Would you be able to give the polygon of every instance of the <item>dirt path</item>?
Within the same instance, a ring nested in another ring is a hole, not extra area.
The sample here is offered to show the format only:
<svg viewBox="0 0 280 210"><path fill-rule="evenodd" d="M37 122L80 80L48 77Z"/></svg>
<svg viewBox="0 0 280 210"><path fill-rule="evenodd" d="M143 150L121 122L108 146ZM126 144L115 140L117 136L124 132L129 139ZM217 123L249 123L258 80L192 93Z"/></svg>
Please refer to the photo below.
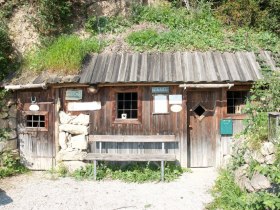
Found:
<svg viewBox="0 0 280 210"><path fill-rule="evenodd" d="M99 182L89 181L77 181L71 178L62 178L55 180L47 179L45 172L38 172L0 180L0 205L0 209L37 210L37 209L58 210L66 210L79 209L86 210L90 209L99 210L136 210L140 209L181 210L197 210L204 209L205 203L211 202L211 197L208 192L216 177L216 171L212 168L206 168L204 169L192 169L194 173L185 173L179 180L169 183L151 183L139 184L125 183L117 181L103 181Z"/></svg>

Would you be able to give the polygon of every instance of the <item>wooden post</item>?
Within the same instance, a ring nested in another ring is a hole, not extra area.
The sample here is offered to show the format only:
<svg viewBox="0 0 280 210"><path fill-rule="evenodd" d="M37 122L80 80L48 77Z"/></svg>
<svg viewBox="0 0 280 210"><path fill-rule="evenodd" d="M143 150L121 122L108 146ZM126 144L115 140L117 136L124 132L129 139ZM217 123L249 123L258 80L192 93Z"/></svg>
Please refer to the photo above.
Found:
<svg viewBox="0 0 280 210"><path fill-rule="evenodd" d="M161 181L164 182L164 162L162 159L161 164ZM162 151L163 155L165 152L165 144L166 143L162 142Z"/></svg>
<svg viewBox="0 0 280 210"><path fill-rule="evenodd" d="M97 174L97 160L94 160L94 180L96 180Z"/></svg>

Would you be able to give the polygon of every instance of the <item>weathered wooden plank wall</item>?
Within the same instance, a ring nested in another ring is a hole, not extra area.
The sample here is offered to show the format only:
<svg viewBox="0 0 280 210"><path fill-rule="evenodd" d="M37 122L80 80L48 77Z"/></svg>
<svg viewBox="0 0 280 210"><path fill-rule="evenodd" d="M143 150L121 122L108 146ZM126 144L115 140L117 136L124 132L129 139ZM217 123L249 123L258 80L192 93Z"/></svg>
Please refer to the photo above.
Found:
<svg viewBox="0 0 280 210"><path fill-rule="evenodd" d="M153 97L151 87L147 86L136 87L142 101L139 108L142 109L140 123L130 123L126 124L122 123L116 123L113 119L116 93L115 95L116 87L102 87L97 94L88 93L86 88L83 89L84 91L83 101L101 101L102 109L98 111L82 112L90 114L90 134L107 135L169 135L174 134L176 137L177 143L166 143L166 151L169 153L175 153L182 163L187 164L187 145L186 132L187 134L186 125L186 98L183 96L182 111L178 113L171 112L167 114L153 114ZM156 152L161 153L161 144L157 143L147 143L143 144L137 143L102 143L103 152L122 153L152 153ZM176 86L170 86L170 94L183 94L183 89ZM93 153L96 148L98 151L99 147L95 148L95 144L90 147ZM64 109L67 110L67 101L63 101ZM63 89L61 93L63 95L62 99L64 99L66 89ZM122 87L121 90L128 90L132 87ZM70 113L77 114L74 111ZM135 88L131 89L135 91Z"/></svg>

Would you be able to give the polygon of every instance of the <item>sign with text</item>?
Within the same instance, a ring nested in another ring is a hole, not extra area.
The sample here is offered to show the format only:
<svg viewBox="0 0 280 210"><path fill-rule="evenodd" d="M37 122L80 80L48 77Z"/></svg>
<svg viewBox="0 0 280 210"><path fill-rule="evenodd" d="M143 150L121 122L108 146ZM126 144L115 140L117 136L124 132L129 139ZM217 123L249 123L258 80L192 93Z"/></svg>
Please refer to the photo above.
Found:
<svg viewBox="0 0 280 210"><path fill-rule="evenodd" d="M101 108L101 102L94 101L92 102L69 102L68 105L68 111L83 111L100 110Z"/></svg>
<svg viewBox="0 0 280 210"><path fill-rule="evenodd" d="M182 104L182 95L169 95L169 104Z"/></svg>
<svg viewBox="0 0 280 210"><path fill-rule="evenodd" d="M152 87L152 93L155 94L168 94L169 92L169 87Z"/></svg>
<svg viewBox="0 0 280 210"><path fill-rule="evenodd" d="M82 98L82 90L78 89L70 89L66 91L65 101L66 100L81 100Z"/></svg>

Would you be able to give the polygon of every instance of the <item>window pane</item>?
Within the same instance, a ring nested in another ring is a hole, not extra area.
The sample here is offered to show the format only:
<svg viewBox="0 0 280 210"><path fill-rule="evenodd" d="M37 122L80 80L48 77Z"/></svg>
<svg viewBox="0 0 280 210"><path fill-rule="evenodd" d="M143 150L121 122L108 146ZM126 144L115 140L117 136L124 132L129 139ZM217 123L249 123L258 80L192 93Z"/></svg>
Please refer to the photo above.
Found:
<svg viewBox="0 0 280 210"><path fill-rule="evenodd" d="M137 101L132 101L132 109L137 109Z"/></svg>
<svg viewBox="0 0 280 210"><path fill-rule="evenodd" d="M38 121L39 120L39 116L37 115L33 115L33 119L34 121Z"/></svg>
<svg viewBox="0 0 280 210"><path fill-rule="evenodd" d="M227 107L227 113L234 114L234 107Z"/></svg>
<svg viewBox="0 0 280 210"><path fill-rule="evenodd" d="M40 122L40 127L45 127L45 123L44 122Z"/></svg>
<svg viewBox="0 0 280 210"><path fill-rule="evenodd" d="M118 101L118 109L123 109L124 107L124 102L122 101Z"/></svg>
<svg viewBox="0 0 280 210"><path fill-rule="evenodd" d="M132 100L137 100L138 98L137 93L132 93Z"/></svg>
<svg viewBox="0 0 280 210"><path fill-rule="evenodd" d="M132 100L132 93L125 93L125 100Z"/></svg>
<svg viewBox="0 0 280 210"><path fill-rule="evenodd" d="M125 105L124 108L126 109L130 109L131 107L131 101L125 101Z"/></svg>
<svg viewBox="0 0 280 210"><path fill-rule="evenodd" d="M132 110L132 118L137 118L137 110Z"/></svg>
<svg viewBox="0 0 280 210"><path fill-rule="evenodd" d="M121 118L121 114L124 112L122 110L118 110L117 114L117 118Z"/></svg>
<svg viewBox="0 0 280 210"><path fill-rule="evenodd" d="M31 121L27 121L27 127L33 127L32 124L32 122Z"/></svg>
<svg viewBox="0 0 280 210"><path fill-rule="evenodd" d="M32 116L34 115L27 115L27 121L32 121Z"/></svg>
<svg viewBox="0 0 280 210"><path fill-rule="evenodd" d="M118 100L124 100L124 94L122 93L118 93Z"/></svg>
<svg viewBox="0 0 280 210"><path fill-rule="evenodd" d="M45 116L44 115L40 115L39 117L40 121L45 121Z"/></svg>

